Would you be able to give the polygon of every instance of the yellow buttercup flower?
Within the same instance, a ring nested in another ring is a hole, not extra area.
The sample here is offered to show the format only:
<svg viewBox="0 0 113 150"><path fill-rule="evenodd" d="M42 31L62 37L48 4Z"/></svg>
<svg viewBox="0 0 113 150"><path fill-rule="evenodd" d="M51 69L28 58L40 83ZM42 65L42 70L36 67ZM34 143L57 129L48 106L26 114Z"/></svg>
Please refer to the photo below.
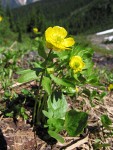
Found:
<svg viewBox="0 0 113 150"><path fill-rule="evenodd" d="M47 72L50 74L54 73L54 68L47 68Z"/></svg>
<svg viewBox="0 0 113 150"><path fill-rule="evenodd" d="M64 49L69 49L69 47L73 46L75 42L73 38L69 37L70 38L66 38L67 34L67 32L63 27L57 26L53 26L55 27L50 27L45 31L45 35L47 48L56 50L57 51L66 50Z"/></svg>
<svg viewBox="0 0 113 150"><path fill-rule="evenodd" d="M2 18L4 17L0 16L0 22L4 19Z"/></svg>
<svg viewBox="0 0 113 150"><path fill-rule="evenodd" d="M79 88L77 86L75 89L76 93L80 92L79 91Z"/></svg>
<svg viewBox="0 0 113 150"><path fill-rule="evenodd" d="M34 26L33 31L35 34L38 33L38 28L35 27Z"/></svg>
<svg viewBox="0 0 113 150"><path fill-rule="evenodd" d="M73 69L74 73L76 73L82 71L82 70L85 66L85 64L80 56L73 56L70 61L69 64L69 66Z"/></svg>
<svg viewBox="0 0 113 150"><path fill-rule="evenodd" d="M113 84L109 84L108 89L109 91L113 90Z"/></svg>

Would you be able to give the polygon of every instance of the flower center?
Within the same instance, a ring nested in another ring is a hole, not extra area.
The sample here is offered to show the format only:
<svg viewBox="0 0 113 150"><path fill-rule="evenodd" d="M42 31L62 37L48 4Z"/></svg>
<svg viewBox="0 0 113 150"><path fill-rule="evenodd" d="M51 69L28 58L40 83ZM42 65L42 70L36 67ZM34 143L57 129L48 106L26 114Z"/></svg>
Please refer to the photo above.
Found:
<svg viewBox="0 0 113 150"><path fill-rule="evenodd" d="M62 41L62 39L59 35L59 37L57 37L57 41L60 42Z"/></svg>
<svg viewBox="0 0 113 150"><path fill-rule="evenodd" d="M54 43L58 45L62 43L63 42L63 38L62 37L55 34L54 33L53 38Z"/></svg>
<svg viewBox="0 0 113 150"><path fill-rule="evenodd" d="M80 66L79 62L75 62L74 67L74 68L78 68Z"/></svg>

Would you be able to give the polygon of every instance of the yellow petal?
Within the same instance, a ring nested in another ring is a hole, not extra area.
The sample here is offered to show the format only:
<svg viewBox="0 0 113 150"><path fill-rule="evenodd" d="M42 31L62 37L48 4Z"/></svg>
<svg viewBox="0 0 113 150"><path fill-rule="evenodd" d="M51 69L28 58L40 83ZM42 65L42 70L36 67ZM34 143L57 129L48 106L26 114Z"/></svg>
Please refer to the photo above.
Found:
<svg viewBox="0 0 113 150"><path fill-rule="evenodd" d="M49 42L52 34L53 33L53 29L54 28L50 27L45 31L45 37L47 42Z"/></svg>
<svg viewBox="0 0 113 150"><path fill-rule="evenodd" d="M65 47L59 46L53 46L53 49L56 51L60 51L65 50Z"/></svg>
<svg viewBox="0 0 113 150"><path fill-rule="evenodd" d="M4 17L0 16L0 22L4 19L2 18Z"/></svg>
<svg viewBox="0 0 113 150"><path fill-rule="evenodd" d="M53 32L54 36L58 36L62 38L65 38L67 35L67 30L66 32L65 28L58 26L54 26L53 28Z"/></svg>
<svg viewBox="0 0 113 150"><path fill-rule="evenodd" d="M109 91L113 90L113 84L109 84L108 89Z"/></svg>
<svg viewBox="0 0 113 150"><path fill-rule="evenodd" d="M64 40L62 44L66 47L70 47L75 44L75 42L73 38L68 38L64 39Z"/></svg>
<svg viewBox="0 0 113 150"><path fill-rule="evenodd" d="M53 49L53 45L51 43L47 42L46 43L46 47L49 49Z"/></svg>

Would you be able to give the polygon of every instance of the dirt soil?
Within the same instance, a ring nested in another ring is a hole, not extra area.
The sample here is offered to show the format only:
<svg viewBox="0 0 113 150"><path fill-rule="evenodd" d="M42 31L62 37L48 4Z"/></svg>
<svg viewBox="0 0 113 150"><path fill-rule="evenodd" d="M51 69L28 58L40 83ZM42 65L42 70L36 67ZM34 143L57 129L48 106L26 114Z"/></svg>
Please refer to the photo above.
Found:
<svg viewBox="0 0 113 150"><path fill-rule="evenodd" d="M69 150L94 150L93 145L96 141L96 139L100 139L101 143L105 143L109 144L109 145L108 149L106 146L105 150L113 150L113 143L112 136L107 136L109 133L109 131L104 129L102 126L99 117L104 113L108 115L113 122L113 93L111 93L105 97L103 103L96 100L93 102L96 104L95 107L92 107L88 99L87 98L79 97L75 101L73 98L73 102L70 100L68 100L71 106L72 104L73 108L79 108L80 104L84 101L84 106L83 104L82 110L85 111L89 110L89 116L88 125L86 129L83 134L78 137L68 137L67 134L63 134L65 141L64 145L58 142L55 143L54 140L50 141L43 140L41 139L46 139L46 132L42 131L45 129L38 129L40 133L40 136L37 135L35 138L34 134L33 129L30 124L27 123L20 118L19 119L17 123L18 124L15 124L13 119L11 118L0 118L0 150L64 150L62 149ZM100 148L99 150L104 150L104 148Z"/></svg>

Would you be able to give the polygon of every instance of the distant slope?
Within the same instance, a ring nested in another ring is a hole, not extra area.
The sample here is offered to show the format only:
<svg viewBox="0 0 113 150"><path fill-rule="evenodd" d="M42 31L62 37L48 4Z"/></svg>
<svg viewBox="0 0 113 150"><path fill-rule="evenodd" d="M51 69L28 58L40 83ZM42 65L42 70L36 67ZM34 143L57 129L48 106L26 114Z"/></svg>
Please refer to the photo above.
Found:
<svg viewBox="0 0 113 150"><path fill-rule="evenodd" d="M42 18L44 19L42 22L46 24L44 26L46 27L50 25L62 25L66 27L68 25L66 25L64 20L70 16L73 11L81 8L82 7L83 7L89 3L90 3L90 0L78 0L80 1L72 0L41 0L41 1L33 3L29 5L18 8L13 10L14 18L18 18L18 20L22 22L24 25L25 27L25 23L27 25L31 24L30 23L32 19L32 22L35 22L35 26L36 25L39 25L40 27L40 23L39 24L37 23L36 22L40 22ZM40 12L40 17L39 15Z"/></svg>
<svg viewBox="0 0 113 150"><path fill-rule="evenodd" d="M93 1L84 7L82 7L79 9L78 9L71 13L71 16L68 17L66 21L67 22L69 22L69 26L72 31L74 27L75 29L74 31L75 33L80 32L85 32L83 31L90 32L95 32L105 30L113 27L113 1L111 0L93 0Z"/></svg>
<svg viewBox="0 0 113 150"><path fill-rule="evenodd" d="M65 18L65 16L69 16L71 12L72 12L76 9L83 7L83 6L88 4L89 2L90 4L90 0L79 0L79 2L74 0L41 0L41 1L30 4L31 5L24 6L20 8L16 9L15 13L18 12L16 13L20 12L20 16L23 13L27 12L29 9L29 13L32 9L35 11L40 8L43 13L47 19L56 19L53 17L61 18Z"/></svg>
<svg viewBox="0 0 113 150"><path fill-rule="evenodd" d="M18 18L19 22L21 22L25 29L27 25L27 32L31 27L36 26L38 26L40 30L44 30L46 27L54 25L59 25L63 26L67 28L71 34L75 34L87 32L87 33L99 31L107 29L112 28L113 24L113 0L78 0L80 1L72 0L41 0L41 1L33 3L33 4L21 7L22 8L15 9L13 10L14 18Z"/></svg>

